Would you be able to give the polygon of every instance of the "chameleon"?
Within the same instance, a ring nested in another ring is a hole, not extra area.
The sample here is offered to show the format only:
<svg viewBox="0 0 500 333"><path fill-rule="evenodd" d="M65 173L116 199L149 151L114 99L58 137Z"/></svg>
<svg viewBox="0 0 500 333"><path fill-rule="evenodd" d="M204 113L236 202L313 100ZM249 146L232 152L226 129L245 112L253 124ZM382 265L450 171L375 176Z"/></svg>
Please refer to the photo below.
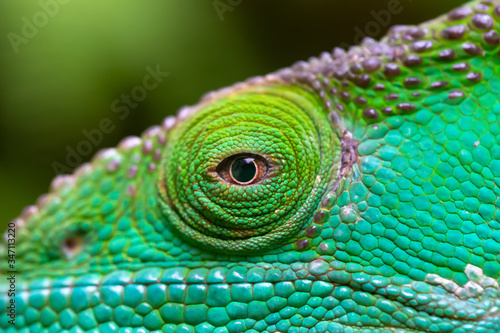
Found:
<svg viewBox="0 0 500 333"><path fill-rule="evenodd" d="M50 190L10 223L1 246L0 329L4 332L370 332L500 332L500 1L475 0L421 25L393 27L379 42L369 38L347 50L337 48L267 75L256 77L204 95L197 105L185 107L138 137L127 137L114 148L103 150L71 175L55 177Z"/></svg>

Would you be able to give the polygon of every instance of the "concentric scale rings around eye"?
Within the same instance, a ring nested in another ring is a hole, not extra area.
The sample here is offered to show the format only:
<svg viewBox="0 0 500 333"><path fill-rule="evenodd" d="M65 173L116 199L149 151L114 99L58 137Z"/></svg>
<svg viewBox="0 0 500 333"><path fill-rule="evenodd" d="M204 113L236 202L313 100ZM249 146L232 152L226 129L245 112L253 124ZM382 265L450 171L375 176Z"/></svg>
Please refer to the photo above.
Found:
<svg viewBox="0 0 500 333"><path fill-rule="evenodd" d="M172 130L167 147L166 157L161 168L159 186L166 223L179 231L182 236L214 249L251 252L257 249L261 250L293 236L307 223L328 185L333 179L337 163L333 163L339 154L338 138L328 119L328 115L323 113L321 103L315 96L295 87L270 86L223 98L205 105L179 126Z"/></svg>

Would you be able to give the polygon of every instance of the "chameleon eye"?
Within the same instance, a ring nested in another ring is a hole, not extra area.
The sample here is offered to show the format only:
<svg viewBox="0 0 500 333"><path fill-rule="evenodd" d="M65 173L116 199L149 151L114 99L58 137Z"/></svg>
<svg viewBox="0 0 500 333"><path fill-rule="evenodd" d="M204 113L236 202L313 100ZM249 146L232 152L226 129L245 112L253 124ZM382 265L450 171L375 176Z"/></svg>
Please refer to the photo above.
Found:
<svg viewBox="0 0 500 333"><path fill-rule="evenodd" d="M219 176L225 181L231 184L244 186L245 185L253 185L263 180L267 175L269 168L267 161L262 156L253 154L236 154L225 159L217 166L216 171Z"/></svg>
<svg viewBox="0 0 500 333"><path fill-rule="evenodd" d="M327 188L334 180L339 163L333 163L340 154L340 146L321 99L298 88L275 86L231 94L204 104L170 132L164 160L160 168L158 186L165 223L177 230L181 236L211 249L236 252L253 252L268 248L295 235L311 218Z"/></svg>

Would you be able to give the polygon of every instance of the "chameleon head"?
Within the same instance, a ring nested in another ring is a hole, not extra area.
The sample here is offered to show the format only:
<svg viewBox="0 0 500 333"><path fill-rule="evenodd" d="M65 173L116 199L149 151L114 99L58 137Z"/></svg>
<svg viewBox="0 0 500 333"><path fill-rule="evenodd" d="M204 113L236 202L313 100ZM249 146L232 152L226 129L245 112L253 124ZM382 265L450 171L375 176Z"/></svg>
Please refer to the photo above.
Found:
<svg viewBox="0 0 500 333"><path fill-rule="evenodd" d="M16 219L15 264L19 271L15 288L16 326L9 324L7 314L11 296L0 294L0 330L10 332L22 329L32 332L141 330L175 332L461 332L500 332L500 55L500 1L478 1L421 26L395 28L380 42L369 41L346 52L337 50L277 72L216 92L138 137L127 138L114 149L104 151L69 177L57 177L50 192ZM0 248L3 259L9 243L9 236ZM0 269L6 273L11 268L2 260Z"/></svg>
<svg viewBox="0 0 500 333"><path fill-rule="evenodd" d="M334 178L334 160L340 149L338 137L314 96L295 87L276 86L253 89L220 98L199 110L171 132L160 174L159 186L163 211L170 223L187 238L211 249L245 253L268 250L295 235L310 219L319 201Z"/></svg>

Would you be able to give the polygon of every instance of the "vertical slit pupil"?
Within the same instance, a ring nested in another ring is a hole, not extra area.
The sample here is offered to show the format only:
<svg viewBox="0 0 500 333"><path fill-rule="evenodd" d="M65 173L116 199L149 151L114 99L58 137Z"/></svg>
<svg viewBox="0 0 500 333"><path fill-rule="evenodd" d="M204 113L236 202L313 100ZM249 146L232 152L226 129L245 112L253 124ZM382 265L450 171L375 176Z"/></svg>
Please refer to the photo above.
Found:
<svg viewBox="0 0 500 333"><path fill-rule="evenodd" d="M254 158L250 157L244 157L235 160L231 165L231 173L233 178L237 181L241 183L246 183L252 180L256 175L257 171L257 167L254 161Z"/></svg>

